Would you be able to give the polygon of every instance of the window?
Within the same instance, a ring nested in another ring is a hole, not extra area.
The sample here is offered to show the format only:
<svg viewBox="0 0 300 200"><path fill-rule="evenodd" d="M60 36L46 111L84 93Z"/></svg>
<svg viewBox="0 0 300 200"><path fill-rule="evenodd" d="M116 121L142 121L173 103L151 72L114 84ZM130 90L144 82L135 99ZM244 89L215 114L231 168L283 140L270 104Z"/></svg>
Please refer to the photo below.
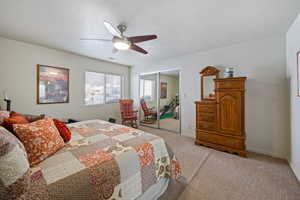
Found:
<svg viewBox="0 0 300 200"><path fill-rule="evenodd" d="M141 79L140 82L140 98L142 98L146 101L153 101L155 96L155 85L153 80L149 80Z"/></svg>
<svg viewBox="0 0 300 200"><path fill-rule="evenodd" d="M105 79L106 77L106 89L105 102L108 103L114 103L118 102L121 98L121 76L115 75L106 74Z"/></svg>
<svg viewBox="0 0 300 200"><path fill-rule="evenodd" d="M88 105L95 105L100 104L115 103L119 101L122 97L122 77L119 75L115 75L102 73L90 72L86 72L85 76L86 80L85 87L85 104Z"/></svg>

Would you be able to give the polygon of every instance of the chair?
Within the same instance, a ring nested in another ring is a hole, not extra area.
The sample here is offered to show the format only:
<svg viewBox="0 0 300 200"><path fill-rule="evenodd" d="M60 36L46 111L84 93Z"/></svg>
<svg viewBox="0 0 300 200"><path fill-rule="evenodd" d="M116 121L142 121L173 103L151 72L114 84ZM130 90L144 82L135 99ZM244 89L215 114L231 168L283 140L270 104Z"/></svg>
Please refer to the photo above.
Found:
<svg viewBox="0 0 300 200"><path fill-rule="evenodd" d="M153 112L153 108L148 108L148 107L144 99L141 99L140 102L142 109L144 113L144 118L145 118L143 122L146 123L154 123L155 120L151 119L152 117L156 117L157 115L157 114L154 110Z"/></svg>
<svg viewBox="0 0 300 200"><path fill-rule="evenodd" d="M137 121L137 113L138 111L133 110L133 100L131 99L127 99L125 100L121 100L119 101L120 105L121 116L122 120L122 124L124 125L128 125L134 128L138 128Z"/></svg>

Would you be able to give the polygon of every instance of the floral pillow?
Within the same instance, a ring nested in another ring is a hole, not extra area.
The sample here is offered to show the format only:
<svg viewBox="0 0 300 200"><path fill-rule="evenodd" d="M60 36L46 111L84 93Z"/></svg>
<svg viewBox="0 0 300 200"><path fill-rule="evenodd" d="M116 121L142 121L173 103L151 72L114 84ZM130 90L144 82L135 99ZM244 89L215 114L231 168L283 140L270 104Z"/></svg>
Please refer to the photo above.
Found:
<svg viewBox="0 0 300 200"><path fill-rule="evenodd" d="M47 117L41 120L36 121L32 123L26 124L14 124L13 126L15 132L25 147L26 151L28 155L28 159L31 166L35 165L45 159L49 156L53 154L64 146L64 142L52 119Z"/></svg>
<svg viewBox="0 0 300 200"><path fill-rule="evenodd" d="M4 119L7 118L9 118L10 114L9 111L0 111L0 126L2 124Z"/></svg>
<svg viewBox="0 0 300 200"><path fill-rule="evenodd" d="M3 119L3 124L1 125L11 132L14 133L13 126L13 124L25 124L30 122L22 115L15 112L11 112L9 118L7 118Z"/></svg>
<svg viewBox="0 0 300 200"><path fill-rule="evenodd" d="M24 147L20 141L11 133L6 129L0 126L0 199L17 199L23 195L27 190L29 186L30 182L30 172L29 163L27 159L27 155L25 151Z"/></svg>

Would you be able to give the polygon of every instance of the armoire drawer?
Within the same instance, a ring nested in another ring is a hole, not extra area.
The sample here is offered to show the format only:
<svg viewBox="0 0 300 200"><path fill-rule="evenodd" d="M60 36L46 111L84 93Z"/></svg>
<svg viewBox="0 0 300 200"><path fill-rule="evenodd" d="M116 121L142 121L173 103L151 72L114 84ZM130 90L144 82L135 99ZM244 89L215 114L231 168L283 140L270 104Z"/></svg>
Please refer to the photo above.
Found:
<svg viewBox="0 0 300 200"><path fill-rule="evenodd" d="M213 131L217 130L217 124L214 122L198 121L196 122L197 126L197 129L205 130L209 130Z"/></svg>
<svg viewBox="0 0 300 200"><path fill-rule="evenodd" d="M244 83L239 81L233 81L235 80L231 81L229 80L227 81L222 81L215 83L217 84L217 88L220 89L243 89L244 87Z"/></svg>
<svg viewBox="0 0 300 200"><path fill-rule="evenodd" d="M216 113L208 113L201 112L197 113L197 121L201 121L212 122L216 122L217 120L217 118Z"/></svg>
<svg viewBox="0 0 300 200"><path fill-rule="evenodd" d="M215 113L216 111L216 105L197 105L197 113L201 112L208 113Z"/></svg>
<svg viewBox="0 0 300 200"><path fill-rule="evenodd" d="M197 136L196 136L198 140L200 140L211 143L221 145L226 146L237 149L244 149L245 147L243 140L238 139L224 136L212 134L210 133L201 132L200 130L197 130Z"/></svg>

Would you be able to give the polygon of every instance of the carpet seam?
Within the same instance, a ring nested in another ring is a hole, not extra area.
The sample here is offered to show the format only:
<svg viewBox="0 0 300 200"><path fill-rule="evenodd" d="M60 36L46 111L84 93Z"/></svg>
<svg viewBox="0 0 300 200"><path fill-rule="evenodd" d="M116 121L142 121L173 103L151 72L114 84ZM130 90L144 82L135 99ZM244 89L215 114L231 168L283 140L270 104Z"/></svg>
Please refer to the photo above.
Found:
<svg viewBox="0 0 300 200"><path fill-rule="evenodd" d="M187 186L191 183L200 170L201 167L206 163L208 159L211 155L213 152L210 151L206 157L203 162L202 161L196 171L191 178L191 179L187 184ZM187 187L185 188L184 189L180 194L178 198L179 200L181 196L183 193L184 193L187 188Z"/></svg>
<svg viewBox="0 0 300 200"><path fill-rule="evenodd" d="M213 152L209 152L207 156L206 157L203 162L201 162L199 166L198 166L196 171L191 178L191 181L190 179L189 183L192 182L192 181L196 175L200 170L201 167L206 163L208 159L211 155Z"/></svg>

